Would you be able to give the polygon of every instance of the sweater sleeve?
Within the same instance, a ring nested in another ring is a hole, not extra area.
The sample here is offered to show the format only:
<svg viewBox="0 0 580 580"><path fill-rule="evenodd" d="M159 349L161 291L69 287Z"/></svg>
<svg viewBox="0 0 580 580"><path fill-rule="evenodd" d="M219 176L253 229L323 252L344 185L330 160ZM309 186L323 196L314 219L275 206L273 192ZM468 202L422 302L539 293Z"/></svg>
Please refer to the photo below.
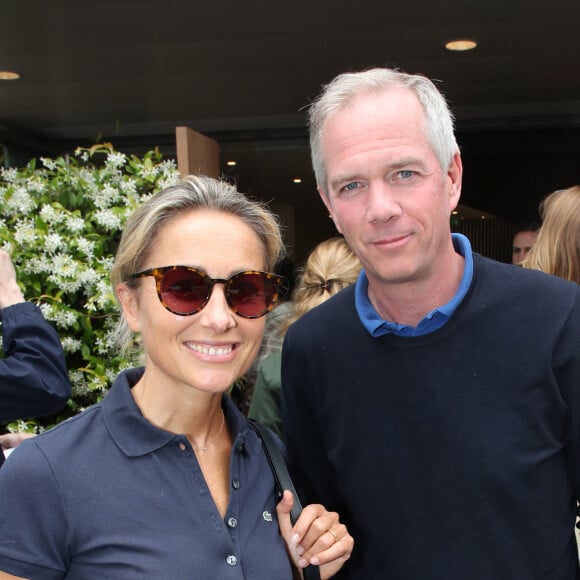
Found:
<svg viewBox="0 0 580 580"><path fill-rule="evenodd" d="M5 358L0 360L0 420L4 421L52 414L62 409L71 393L71 387L67 371L64 354L58 335L54 329L44 318L39 308L32 303L26 302L7 307L1 310L3 345Z"/></svg>

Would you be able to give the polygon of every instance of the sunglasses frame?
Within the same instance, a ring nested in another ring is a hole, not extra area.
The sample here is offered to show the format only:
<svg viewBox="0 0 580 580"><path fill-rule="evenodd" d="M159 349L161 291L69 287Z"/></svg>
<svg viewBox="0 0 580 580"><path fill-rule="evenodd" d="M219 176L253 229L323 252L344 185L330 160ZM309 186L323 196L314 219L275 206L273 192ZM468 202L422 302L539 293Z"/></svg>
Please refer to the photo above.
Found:
<svg viewBox="0 0 580 580"><path fill-rule="evenodd" d="M283 276L267 272L253 270L249 270L237 272L225 279L221 278L212 278L204 271L200 269L188 266L180 265L173 265L162 267L154 267L135 273L130 276L131 279L138 279L151 276L155 279L157 295L160 302L165 309L174 314L182 316L189 316L200 312L209 302L216 284L224 284L224 294L229 308L236 314L244 318L253 319L262 317L272 310L278 300L280 286L283 280ZM188 312L177 312L168 305L163 298L161 286L163 279L167 272L182 269L197 274L207 282L207 293L201 304L198 308ZM233 282L244 275L260 275L266 279L272 281L274 292L272 298L272 302L265 311L259 314L250 316L240 313L232 303L229 293L229 288Z"/></svg>

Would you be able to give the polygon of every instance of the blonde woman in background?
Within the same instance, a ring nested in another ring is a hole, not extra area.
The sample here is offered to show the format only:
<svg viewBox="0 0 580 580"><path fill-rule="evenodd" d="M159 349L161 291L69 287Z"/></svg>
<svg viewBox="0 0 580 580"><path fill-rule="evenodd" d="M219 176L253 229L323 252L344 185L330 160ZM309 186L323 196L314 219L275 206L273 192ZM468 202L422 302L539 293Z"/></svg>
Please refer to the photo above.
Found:
<svg viewBox="0 0 580 580"><path fill-rule="evenodd" d="M284 318L276 330L282 338L288 327L309 310L321 304L344 288L356 282L362 264L342 237L336 237L324 241L317 245L311 253L300 275L293 297L293 310L290 316ZM260 365L248 416L265 424L282 437L282 425L280 412L281 364L281 350L277 350L266 355Z"/></svg>
<svg viewBox="0 0 580 580"><path fill-rule="evenodd" d="M521 265L526 268L535 269L580 284L580 186L577 185L563 190L556 191L547 196L540 206L542 225L538 232L536 241L529 253Z"/></svg>

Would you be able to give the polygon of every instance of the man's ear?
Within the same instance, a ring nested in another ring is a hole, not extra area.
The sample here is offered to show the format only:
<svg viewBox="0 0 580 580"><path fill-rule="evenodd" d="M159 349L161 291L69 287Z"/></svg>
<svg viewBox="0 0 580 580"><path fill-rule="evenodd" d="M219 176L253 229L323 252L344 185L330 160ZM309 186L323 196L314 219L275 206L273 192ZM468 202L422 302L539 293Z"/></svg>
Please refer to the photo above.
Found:
<svg viewBox="0 0 580 580"><path fill-rule="evenodd" d="M119 283L115 289L116 294L120 303L123 315L128 325L133 332L140 332L140 325L139 308L137 292L136 288L131 288L124 283Z"/></svg>
<svg viewBox="0 0 580 580"><path fill-rule="evenodd" d="M318 187L317 190L325 206L329 213L329 216L333 221L338 232L342 234L342 231L335 217L334 211L330 202L328 196L324 190L320 187Z"/></svg>
<svg viewBox="0 0 580 580"><path fill-rule="evenodd" d="M460 154L458 151L453 157L448 169L447 174L449 189L449 199L450 211L453 211L458 205L461 193L462 179L462 163Z"/></svg>

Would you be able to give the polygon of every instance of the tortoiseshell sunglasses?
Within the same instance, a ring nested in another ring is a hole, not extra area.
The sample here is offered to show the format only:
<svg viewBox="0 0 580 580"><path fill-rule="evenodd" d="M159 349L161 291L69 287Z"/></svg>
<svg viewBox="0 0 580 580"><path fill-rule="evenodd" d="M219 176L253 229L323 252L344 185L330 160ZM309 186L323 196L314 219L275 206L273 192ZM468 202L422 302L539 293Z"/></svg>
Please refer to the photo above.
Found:
<svg viewBox="0 0 580 580"><path fill-rule="evenodd" d="M258 271L244 271L236 273L226 279L212 278L204 271L186 266L175 265L163 267L152 268L130 275L134 279L151 276L155 278L158 297L161 303L168 311L180 315L192 315L202 310L209 301L215 284L224 284L224 293L228 304L233 312L244 318L258 318L271 311L278 299L280 285L283 278L275 274Z"/></svg>

